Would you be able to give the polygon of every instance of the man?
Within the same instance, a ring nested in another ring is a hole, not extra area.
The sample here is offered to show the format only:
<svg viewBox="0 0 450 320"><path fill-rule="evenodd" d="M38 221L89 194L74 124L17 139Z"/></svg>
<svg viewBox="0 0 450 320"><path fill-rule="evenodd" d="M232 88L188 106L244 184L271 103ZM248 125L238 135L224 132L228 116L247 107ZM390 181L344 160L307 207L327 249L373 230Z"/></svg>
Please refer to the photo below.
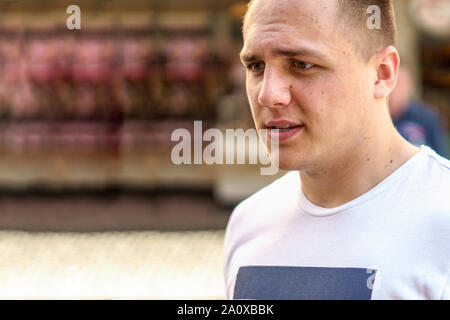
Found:
<svg viewBox="0 0 450 320"><path fill-rule="evenodd" d="M389 107L395 126L401 135L407 140L416 146L427 145L440 155L446 157L448 157L446 133L438 115L429 108L420 102L413 99L412 94L414 87L414 81L407 64L401 64L399 72L397 85L389 98Z"/></svg>
<svg viewBox="0 0 450 320"><path fill-rule="evenodd" d="M247 69L247 93L257 130L268 129L270 138L279 139L279 167L290 172L244 201L234 211L227 226L224 250L224 267L227 298L241 299L450 299L450 163L425 146L418 148L409 143L396 131L389 114L387 99L396 84L400 58L394 46L395 28L391 0L253 0L244 19L241 59ZM367 7L378 5L381 11L381 29L367 28Z"/></svg>

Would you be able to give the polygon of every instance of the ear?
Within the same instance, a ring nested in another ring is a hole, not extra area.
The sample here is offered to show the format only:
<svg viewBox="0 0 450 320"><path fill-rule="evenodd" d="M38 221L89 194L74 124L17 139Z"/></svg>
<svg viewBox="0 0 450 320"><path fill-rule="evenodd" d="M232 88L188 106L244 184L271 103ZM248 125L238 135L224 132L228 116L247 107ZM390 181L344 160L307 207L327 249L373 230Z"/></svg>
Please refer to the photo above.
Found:
<svg viewBox="0 0 450 320"><path fill-rule="evenodd" d="M398 77L400 60L398 52L394 46L388 46L381 51L377 54L375 63L376 63L377 78L374 87L374 98L379 99L387 98L396 86Z"/></svg>

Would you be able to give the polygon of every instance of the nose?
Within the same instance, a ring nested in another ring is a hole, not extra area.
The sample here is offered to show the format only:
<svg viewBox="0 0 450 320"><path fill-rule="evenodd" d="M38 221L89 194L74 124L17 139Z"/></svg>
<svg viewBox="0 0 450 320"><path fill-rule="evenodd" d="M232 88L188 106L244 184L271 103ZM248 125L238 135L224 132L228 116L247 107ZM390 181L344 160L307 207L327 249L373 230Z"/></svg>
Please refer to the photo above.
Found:
<svg viewBox="0 0 450 320"><path fill-rule="evenodd" d="M266 67L263 79L258 97L258 103L264 106L271 108L277 108L289 105L291 99L290 86L287 77L280 74L275 70Z"/></svg>

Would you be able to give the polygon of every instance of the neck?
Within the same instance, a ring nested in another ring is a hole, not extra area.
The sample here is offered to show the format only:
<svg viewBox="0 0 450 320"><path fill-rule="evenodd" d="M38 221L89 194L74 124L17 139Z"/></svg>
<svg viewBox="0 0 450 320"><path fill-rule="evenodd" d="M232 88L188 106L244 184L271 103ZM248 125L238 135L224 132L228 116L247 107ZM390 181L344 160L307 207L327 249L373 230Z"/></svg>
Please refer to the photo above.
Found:
<svg viewBox="0 0 450 320"><path fill-rule="evenodd" d="M319 206L327 208L333 208L348 202L367 192L382 181L412 157L419 152L419 149L412 145L400 136L394 127L391 121L384 121L384 128L381 130L374 130L370 138L360 142L357 148L353 147L343 153L338 161L334 160L334 162L321 170L315 170L314 172L300 171L300 176L302 183L302 189L306 197L313 203Z"/></svg>

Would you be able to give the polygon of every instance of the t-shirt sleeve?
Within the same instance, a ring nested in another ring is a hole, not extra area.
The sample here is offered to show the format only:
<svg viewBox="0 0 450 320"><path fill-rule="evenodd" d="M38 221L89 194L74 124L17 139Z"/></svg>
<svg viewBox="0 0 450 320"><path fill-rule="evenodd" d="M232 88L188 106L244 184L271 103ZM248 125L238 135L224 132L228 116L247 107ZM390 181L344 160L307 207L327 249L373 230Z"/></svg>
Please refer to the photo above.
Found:
<svg viewBox="0 0 450 320"><path fill-rule="evenodd" d="M230 255L230 231L231 233L230 229L229 222L226 231L224 241L222 256L223 260L223 277L225 288L225 299L230 299L229 277L229 270L228 270Z"/></svg>
<svg viewBox="0 0 450 320"><path fill-rule="evenodd" d="M236 243L236 230L235 226L240 215L243 204L242 205L242 201L233 211L228 221L225 233L223 249L223 275L225 286L225 299L232 299L232 277L230 269L230 263Z"/></svg>
<svg viewBox="0 0 450 320"><path fill-rule="evenodd" d="M443 292L441 298L441 300L450 300L450 269L447 275L446 283L445 283Z"/></svg>

